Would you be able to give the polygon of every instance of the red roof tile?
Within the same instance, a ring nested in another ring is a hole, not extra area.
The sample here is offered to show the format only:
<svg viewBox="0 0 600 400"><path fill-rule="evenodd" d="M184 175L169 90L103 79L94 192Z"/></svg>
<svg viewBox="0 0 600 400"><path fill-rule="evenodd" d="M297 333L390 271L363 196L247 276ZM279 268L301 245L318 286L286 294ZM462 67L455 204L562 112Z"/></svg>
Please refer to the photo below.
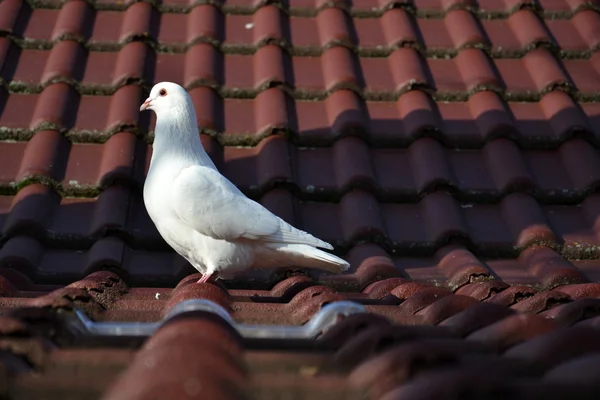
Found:
<svg viewBox="0 0 600 400"><path fill-rule="evenodd" d="M225 2L45 1L1 0L0 13L0 390L6 398L285 398L449 398L502 396L596 398L600 310L600 235L598 231L600 168L600 71L598 64L600 2L587 0L536 1L488 0ZM255 271L231 281L197 285L198 274L166 245L145 212L141 192L151 153L155 115L138 113L151 85L164 79L185 85L194 102L203 144L221 172L247 194L284 219L330 242L352 264L349 273L335 276L294 269Z"/></svg>

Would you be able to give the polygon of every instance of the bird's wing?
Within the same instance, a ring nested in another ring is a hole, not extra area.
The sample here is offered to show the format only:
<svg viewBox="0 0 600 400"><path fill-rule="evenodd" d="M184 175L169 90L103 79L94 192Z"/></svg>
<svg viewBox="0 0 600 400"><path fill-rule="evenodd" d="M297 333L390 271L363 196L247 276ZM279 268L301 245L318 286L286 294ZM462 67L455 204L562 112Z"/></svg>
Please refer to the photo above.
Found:
<svg viewBox="0 0 600 400"><path fill-rule="evenodd" d="M331 245L305 232L295 228L278 217L256 202L246 197L230 182L217 171L211 168L199 166L192 166L182 170L173 183L171 189L172 207L180 219L201 234L218 239L233 240L242 238L247 239L286 244L305 244L330 249L334 249Z"/></svg>

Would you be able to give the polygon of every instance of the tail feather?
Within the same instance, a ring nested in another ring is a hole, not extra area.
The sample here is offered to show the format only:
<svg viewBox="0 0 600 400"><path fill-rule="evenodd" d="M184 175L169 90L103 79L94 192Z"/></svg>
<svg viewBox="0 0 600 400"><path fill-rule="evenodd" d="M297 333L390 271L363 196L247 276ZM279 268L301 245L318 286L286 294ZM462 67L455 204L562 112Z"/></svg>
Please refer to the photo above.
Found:
<svg viewBox="0 0 600 400"><path fill-rule="evenodd" d="M341 258L311 246L302 244L275 244L267 246L280 255L277 257L279 266L293 266L311 268L316 268L328 271L334 273L340 273L349 269L350 264Z"/></svg>

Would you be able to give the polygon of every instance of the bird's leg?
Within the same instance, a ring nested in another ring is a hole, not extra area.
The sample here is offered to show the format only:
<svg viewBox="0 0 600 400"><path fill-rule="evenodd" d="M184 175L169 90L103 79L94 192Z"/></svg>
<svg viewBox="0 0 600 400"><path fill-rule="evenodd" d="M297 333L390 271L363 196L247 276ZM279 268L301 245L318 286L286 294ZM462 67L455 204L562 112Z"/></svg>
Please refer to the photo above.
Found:
<svg viewBox="0 0 600 400"><path fill-rule="evenodd" d="M210 274L205 274L196 282L199 283L207 283L209 280L210 279L214 277L215 279L217 278L217 274L215 273L208 273Z"/></svg>

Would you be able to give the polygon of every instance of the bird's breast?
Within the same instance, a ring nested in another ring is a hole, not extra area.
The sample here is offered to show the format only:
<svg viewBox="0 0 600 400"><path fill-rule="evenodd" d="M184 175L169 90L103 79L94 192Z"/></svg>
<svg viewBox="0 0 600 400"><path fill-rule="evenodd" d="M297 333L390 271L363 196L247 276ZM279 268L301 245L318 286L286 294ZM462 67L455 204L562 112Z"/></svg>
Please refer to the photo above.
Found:
<svg viewBox="0 0 600 400"><path fill-rule="evenodd" d="M144 204L149 215L156 225L163 218L168 216L172 211L172 207L170 199L171 185L172 180L163 179L155 174L153 175L149 174L144 184L143 193Z"/></svg>

